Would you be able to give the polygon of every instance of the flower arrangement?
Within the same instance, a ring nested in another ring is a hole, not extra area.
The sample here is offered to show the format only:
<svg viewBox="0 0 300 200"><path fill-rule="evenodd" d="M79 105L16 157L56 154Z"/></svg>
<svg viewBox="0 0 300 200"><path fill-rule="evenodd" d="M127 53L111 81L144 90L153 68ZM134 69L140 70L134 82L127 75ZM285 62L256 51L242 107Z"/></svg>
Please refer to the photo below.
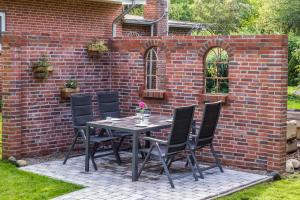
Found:
<svg viewBox="0 0 300 200"><path fill-rule="evenodd" d="M142 101L140 101L138 107L140 113L144 113L144 112L146 108L146 104Z"/></svg>

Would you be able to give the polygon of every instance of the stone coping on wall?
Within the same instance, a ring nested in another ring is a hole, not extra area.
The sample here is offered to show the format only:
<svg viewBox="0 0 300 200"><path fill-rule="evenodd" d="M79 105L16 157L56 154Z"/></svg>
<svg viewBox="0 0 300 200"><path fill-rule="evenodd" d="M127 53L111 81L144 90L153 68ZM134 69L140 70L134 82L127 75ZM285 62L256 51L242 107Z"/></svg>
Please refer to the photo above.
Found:
<svg viewBox="0 0 300 200"><path fill-rule="evenodd" d="M288 120L300 120L300 110L293 110L289 109L288 108L287 115Z"/></svg>

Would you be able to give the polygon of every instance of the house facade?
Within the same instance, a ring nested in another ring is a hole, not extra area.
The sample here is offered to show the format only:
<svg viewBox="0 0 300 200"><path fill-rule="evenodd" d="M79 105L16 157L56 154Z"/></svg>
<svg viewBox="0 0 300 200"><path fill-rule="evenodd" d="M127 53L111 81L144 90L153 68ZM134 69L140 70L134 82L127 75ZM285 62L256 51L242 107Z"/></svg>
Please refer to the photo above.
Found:
<svg viewBox="0 0 300 200"><path fill-rule="evenodd" d="M61 98L60 89L66 80L73 79L78 81L82 93L94 93L101 90L118 90L120 94L122 115L134 114L136 103L143 98L154 113L171 114L174 107L194 104L198 105L195 119L200 120L204 102L219 99L225 99L221 118L216 139L216 147L223 163L227 165L251 169L283 171L285 164L286 100L287 94L287 37L283 35L231 36L186 36L197 24L170 20L166 14L167 2L162 0L135 1L146 5L143 17L125 15L123 4L132 4L132 1L115 0L111 1L90 0L2 0L0 4L1 28L1 52L0 59L3 108L3 157L13 155L19 157L50 154L59 151L64 151L72 141L73 134L69 101ZM227 82L229 90L226 94L211 94L205 90L206 54L214 47L222 48L228 55L228 69ZM47 79L41 80L34 78L31 65L46 53L54 69ZM111 52L100 57L90 57L87 52L87 45L96 40L104 40L108 45ZM147 63L157 63L154 74L145 73ZM209 160L209 155L204 152L203 158ZM95 105L95 119L99 115Z"/></svg>

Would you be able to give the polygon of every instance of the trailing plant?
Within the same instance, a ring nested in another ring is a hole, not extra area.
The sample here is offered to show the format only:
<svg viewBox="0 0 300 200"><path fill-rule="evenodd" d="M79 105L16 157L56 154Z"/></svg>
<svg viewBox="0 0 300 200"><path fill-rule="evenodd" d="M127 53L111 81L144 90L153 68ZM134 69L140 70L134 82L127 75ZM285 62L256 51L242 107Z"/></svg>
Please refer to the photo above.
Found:
<svg viewBox="0 0 300 200"><path fill-rule="evenodd" d="M38 62L33 63L32 68L34 75L36 78L40 78L44 79L48 77L49 73L49 72L53 70L53 68L49 62L48 60L48 56L44 54L45 55L42 55Z"/></svg>
<svg viewBox="0 0 300 200"><path fill-rule="evenodd" d="M92 52L103 53L109 51L108 47L107 46L104 42L105 41L97 41L88 45L88 51Z"/></svg>

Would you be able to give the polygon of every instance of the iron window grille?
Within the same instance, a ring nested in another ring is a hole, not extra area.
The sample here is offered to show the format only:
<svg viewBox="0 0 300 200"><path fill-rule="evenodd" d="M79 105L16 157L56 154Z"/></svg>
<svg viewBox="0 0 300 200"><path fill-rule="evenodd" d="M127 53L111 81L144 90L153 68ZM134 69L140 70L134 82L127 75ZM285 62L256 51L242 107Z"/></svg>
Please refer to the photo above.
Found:
<svg viewBox="0 0 300 200"><path fill-rule="evenodd" d="M205 92L208 93L225 94L229 92L229 86L228 69L229 61L227 52L223 49L219 47L215 47L211 49L210 49L206 55L205 62Z"/></svg>
<svg viewBox="0 0 300 200"><path fill-rule="evenodd" d="M159 60L158 61L157 47L153 47L149 49L146 54L146 77L145 75L146 89L149 90L154 89L158 89L158 81L157 68Z"/></svg>

